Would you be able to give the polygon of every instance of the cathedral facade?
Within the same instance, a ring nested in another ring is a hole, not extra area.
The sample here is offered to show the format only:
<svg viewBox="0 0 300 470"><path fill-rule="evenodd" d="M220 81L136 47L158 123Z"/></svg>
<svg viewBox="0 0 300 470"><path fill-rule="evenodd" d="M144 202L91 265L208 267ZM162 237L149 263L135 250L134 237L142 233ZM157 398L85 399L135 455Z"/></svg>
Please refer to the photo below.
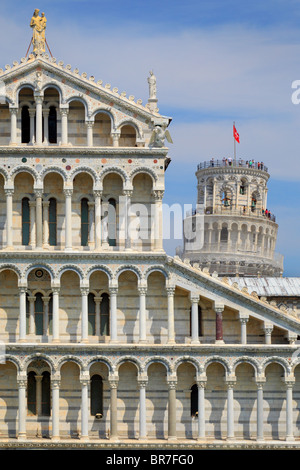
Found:
<svg viewBox="0 0 300 470"><path fill-rule="evenodd" d="M296 280L282 278L282 264L274 258L277 227L275 219L265 217L267 169L239 166L198 168L198 203L205 206L204 247L193 255L186 250L183 257L167 255L163 248L162 202L166 172L170 160L166 141L172 142L168 129L171 119L160 114L157 105L155 75L151 72L149 79L149 98L146 104L57 60L45 52L42 32L34 31L34 52L0 71L5 91L0 107L0 335L3 352L0 369L0 447L31 446L88 446L118 448L119 444L142 448L163 446L195 448L232 445L237 447L296 446L300 436L300 367L298 338L300 334L299 303L300 288ZM38 12L31 22L34 29Z"/></svg>

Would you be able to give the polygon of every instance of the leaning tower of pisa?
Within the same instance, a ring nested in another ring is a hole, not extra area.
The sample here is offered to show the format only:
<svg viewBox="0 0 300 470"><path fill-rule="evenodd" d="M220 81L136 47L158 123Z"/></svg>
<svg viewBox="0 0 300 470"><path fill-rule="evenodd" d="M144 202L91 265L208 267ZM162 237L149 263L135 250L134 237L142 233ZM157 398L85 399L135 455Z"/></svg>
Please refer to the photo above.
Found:
<svg viewBox="0 0 300 470"><path fill-rule="evenodd" d="M275 216L268 207L267 200L267 183L270 176L267 168L262 162L258 162L241 160L237 161L228 159L218 160L211 159L198 165L196 173L197 181L197 207L184 219L184 244L183 257L189 259L193 264L197 262L202 269L206 268L211 273L216 272L220 276L281 276L283 271L283 257L275 251L278 227ZM197 237L197 243L193 242Z"/></svg>

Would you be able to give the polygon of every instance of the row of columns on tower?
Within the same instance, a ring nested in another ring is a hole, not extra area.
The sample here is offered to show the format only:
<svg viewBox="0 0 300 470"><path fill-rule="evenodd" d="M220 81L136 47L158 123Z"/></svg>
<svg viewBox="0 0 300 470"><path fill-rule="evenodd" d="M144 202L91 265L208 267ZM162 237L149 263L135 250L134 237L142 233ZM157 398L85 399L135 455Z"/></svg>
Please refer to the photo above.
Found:
<svg viewBox="0 0 300 470"><path fill-rule="evenodd" d="M168 439L173 440L177 439L176 420L176 393L177 379L176 374L171 373L167 375L168 395ZM108 381L110 388L110 439L114 440L118 439L118 399L117 394L119 378L117 374L110 374ZM18 388L18 404L19 412L18 439L26 439L26 420L27 408L26 401L27 377L24 373L20 373L17 378ZM82 373L80 377L81 389L81 439L89 439L88 425L89 419L89 392L90 376ZM59 421L60 412L59 408L60 380L59 374L55 374L51 379L52 403L52 440L60 440L60 430ZM229 373L225 378L227 389L227 440L235 439L234 404L234 388L236 381L236 377ZM138 377L139 397L139 439L147 439L146 410L146 390L148 382L147 375L142 374ZM196 380L198 391L198 410L196 414L198 422L198 439L206 439L205 399L206 377L202 376ZM261 442L264 438L263 389L266 380L264 376L256 376L255 381L257 386L256 421L256 439ZM294 440L293 427L293 388L295 381L295 377L286 377L285 381L286 387L286 440ZM37 414L41 408L37 403Z"/></svg>
<svg viewBox="0 0 300 470"><path fill-rule="evenodd" d="M256 253L259 252L265 256L268 255L272 256L275 249L276 241L276 236L257 230L253 231L249 225L246 231L241 229L235 230L226 227L226 237L224 240L222 237L223 230L222 223L220 223L217 228L213 228L211 224L206 228L207 236L207 240L203 248L210 251L212 247L217 251L234 251L239 248Z"/></svg>

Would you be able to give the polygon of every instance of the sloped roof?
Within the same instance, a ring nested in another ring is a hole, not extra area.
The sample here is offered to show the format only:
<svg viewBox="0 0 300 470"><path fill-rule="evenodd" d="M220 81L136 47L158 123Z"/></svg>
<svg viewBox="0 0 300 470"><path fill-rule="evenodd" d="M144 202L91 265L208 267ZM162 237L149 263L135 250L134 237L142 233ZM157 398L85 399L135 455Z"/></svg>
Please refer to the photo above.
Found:
<svg viewBox="0 0 300 470"><path fill-rule="evenodd" d="M230 278L231 283L236 282L240 288L247 287L249 292L255 291L259 296L268 296L266 297L276 296L300 297L300 277L262 277L256 278L237 277L233 278Z"/></svg>

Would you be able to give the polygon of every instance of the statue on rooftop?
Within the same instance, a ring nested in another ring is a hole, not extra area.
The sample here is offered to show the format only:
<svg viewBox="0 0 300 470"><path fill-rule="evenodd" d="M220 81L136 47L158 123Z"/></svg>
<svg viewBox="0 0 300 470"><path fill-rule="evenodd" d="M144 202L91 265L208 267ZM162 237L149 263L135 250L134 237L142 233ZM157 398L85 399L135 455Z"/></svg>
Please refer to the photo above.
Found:
<svg viewBox="0 0 300 470"><path fill-rule="evenodd" d="M151 99L155 99L157 98L156 93L157 93L156 86L156 78L153 72L154 71L150 71L150 77L148 77L149 91L149 98Z"/></svg>
<svg viewBox="0 0 300 470"><path fill-rule="evenodd" d="M42 16L39 16L39 9L35 9L33 15L31 19L30 26L33 30L33 35L32 39L33 47L33 52L36 54L41 54L45 52L45 41L46 43L45 34L47 20L44 13L42 13Z"/></svg>

